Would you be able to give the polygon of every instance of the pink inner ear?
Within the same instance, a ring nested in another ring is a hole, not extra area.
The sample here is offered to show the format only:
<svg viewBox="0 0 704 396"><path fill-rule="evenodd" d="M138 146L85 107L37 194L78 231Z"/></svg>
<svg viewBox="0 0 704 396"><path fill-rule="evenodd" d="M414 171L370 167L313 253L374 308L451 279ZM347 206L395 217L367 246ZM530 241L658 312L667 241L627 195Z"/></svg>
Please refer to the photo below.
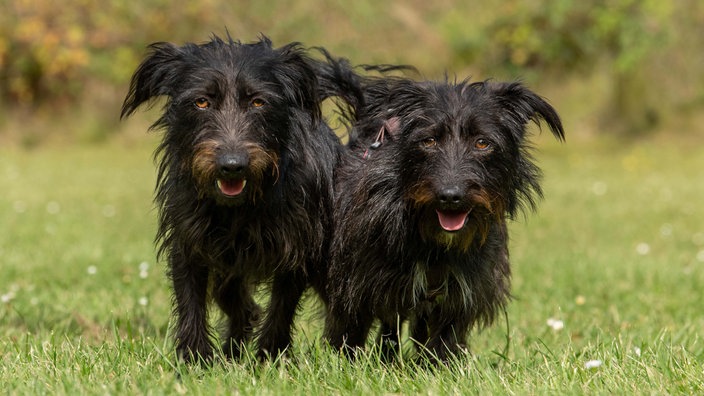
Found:
<svg viewBox="0 0 704 396"><path fill-rule="evenodd" d="M386 132L393 137L397 136L398 132L400 128L400 121L399 117L393 117L383 122L383 126Z"/></svg>

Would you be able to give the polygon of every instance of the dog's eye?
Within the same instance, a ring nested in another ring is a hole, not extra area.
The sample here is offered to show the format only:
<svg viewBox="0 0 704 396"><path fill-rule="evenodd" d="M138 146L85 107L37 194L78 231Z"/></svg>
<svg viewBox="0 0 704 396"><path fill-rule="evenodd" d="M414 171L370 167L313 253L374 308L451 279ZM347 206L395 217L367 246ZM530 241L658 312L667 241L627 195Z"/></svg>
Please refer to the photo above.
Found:
<svg viewBox="0 0 704 396"><path fill-rule="evenodd" d="M482 138L475 140L474 147L475 149L483 151L487 150L491 147L491 143L487 140Z"/></svg>
<svg viewBox="0 0 704 396"><path fill-rule="evenodd" d="M437 140L433 137L428 137L430 138L426 138L421 141L422 146L426 148L432 148L436 146L437 144Z"/></svg>
<svg viewBox="0 0 704 396"><path fill-rule="evenodd" d="M194 101L194 105L199 109L207 109L209 106L210 108L210 103L208 99L203 97L201 98L199 98Z"/></svg>
<svg viewBox="0 0 704 396"><path fill-rule="evenodd" d="M255 98L250 103L252 107L257 108L261 107L265 105L265 101L259 98Z"/></svg>

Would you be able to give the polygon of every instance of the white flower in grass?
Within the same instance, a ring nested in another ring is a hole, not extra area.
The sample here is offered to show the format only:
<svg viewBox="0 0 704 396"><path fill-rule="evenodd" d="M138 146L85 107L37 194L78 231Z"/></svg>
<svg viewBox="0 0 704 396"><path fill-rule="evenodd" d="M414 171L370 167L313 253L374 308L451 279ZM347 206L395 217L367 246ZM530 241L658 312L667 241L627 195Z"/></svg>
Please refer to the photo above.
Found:
<svg viewBox="0 0 704 396"><path fill-rule="evenodd" d="M551 328L555 331L563 330L564 326L564 322L561 320L556 319L552 318L549 318L546 323Z"/></svg>
<svg viewBox="0 0 704 396"><path fill-rule="evenodd" d="M51 201L47 203L46 207L46 211L50 214L54 215L59 213L61 209L60 204L55 201Z"/></svg>
<svg viewBox="0 0 704 396"><path fill-rule="evenodd" d="M595 369L601 366L604 363L600 360L596 359L592 360L590 360L585 363L584 365L585 369Z"/></svg>
<svg viewBox="0 0 704 396"><path fill-rule="evenodd" d="M16 293L19 289L19 287L17 284L13 284L11 285L10 286L10 290L6 293L1 295L0 298L0 302L4 303L8 303L15 298L16 294Z"/></svg>
<svg viewBox="0 0 704 396"><path fill-rule="evenodd" d="M143 306L147 306L148 304L148 298L143 296L144 297L140 297L138 300L139 305Z"/></svg>
<svg viewBox="0 0 704 396"><path fill-rule="evenodd" d="M592 191L595 195L600 196L601 196L605 195L608 189L608 187L606 183L602 181L598 181L593 183L592 187Z"/></svg>
<svg viewBox="0 0 704 396"><path fill-rule="evenodd" d="M18 200L13 203L13 208L16 213L24 213L27 209L27 205L24 201Z"/></svg>
<svg viewBox="0 0 704 396"><path fill-rule="evenodd" d="M641 349L638 347L634 347L633 350L634 354L639 357L641 356Z"/></svg>
<svg viewBox="0 0 704 396"><path fill-rule="evenodd" d="M114 217L116 213L116 209L114 205L113 205L107 204L109 205L105 205L102 209L102 212L103 216L108 218L113 217Z"/></svg>
<svg viewBox="0 0 704 396"><path fill-rule="evenodd" d="M651 249L649 244L642 242L643 243L639 243L636 247L636 252L640 255L645 255L649 254Z"/></svg>
<svg viewBox="0 0 704 396"><path fill-rule="evenodd" d="M672 236L673 228L673 226L671 224L667 223L665 224L663 224L660 229L660 235L664 238L666 238Z"/></svg>
<svg viewBox="0 0 704 396"><path fill-rule="evenodd" d="M90 275L94 275L96 274L98 270L96 266L90 265L92 266L87 267L87 273Z"/></svg>
<svg viewBox="0 0 704 396"><path fill-rule="evenodd" d="M145 279L148 277L149 262L144 261L139 264L139 269L140 273L139 274L140 278Z"/></svg>

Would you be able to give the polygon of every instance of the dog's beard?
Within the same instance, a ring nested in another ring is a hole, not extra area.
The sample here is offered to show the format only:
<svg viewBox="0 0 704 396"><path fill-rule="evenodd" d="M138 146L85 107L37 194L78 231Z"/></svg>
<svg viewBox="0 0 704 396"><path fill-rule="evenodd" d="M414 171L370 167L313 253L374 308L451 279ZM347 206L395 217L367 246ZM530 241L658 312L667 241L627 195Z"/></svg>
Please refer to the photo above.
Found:
<svg viewBox="0 0 704 396"><path fill-rule="evenodd" d="M495 220L494 216L482 207L477 206L464 210L444 210L427 207L421 210L418 227L422 240L436 244L447 250L458 250L462 252L468 252L475 244L482 245L486 240L491 225Z"/></svg>

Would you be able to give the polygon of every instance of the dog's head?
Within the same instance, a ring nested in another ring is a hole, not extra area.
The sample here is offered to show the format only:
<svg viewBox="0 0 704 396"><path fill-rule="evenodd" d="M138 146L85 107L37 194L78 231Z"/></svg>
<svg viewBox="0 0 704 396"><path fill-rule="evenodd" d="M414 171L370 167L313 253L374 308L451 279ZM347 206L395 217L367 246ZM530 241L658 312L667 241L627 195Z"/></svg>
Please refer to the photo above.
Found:
<svg viewBox="0 0 704 396"><path fill-rule="evenodd" d="M554 135L561 141L564 137L563 127L556 111L545 100L518 83L467 82L453 83L416 82L405 79L387 79L368 89L368 110L374 120L384 119L379 128L369 128L362 140L369 143L371 134L389 139L388 145L393 148L404 197L418 214L421 235L427 240L433 240L445 246L467 250L477 235L484 240L492 224L514 215L521 208L534 207L536 198L541 196L539 169L532 162L526 141L527 122L544 120Z"/></svg>
<svg viewBox="0 0 704 396"><path fill-rule="evenodd" d="M159 184L166 183L166 178L189 180L197 187L199 196L214 198L219 204L232 205L254 200L266 185L276 183L280 162L284 149L291 139L297 139L301 133L309 133L310 126L292 134L295 125L312 125L320 119L320 106L317 94L317 82L311 63L298 43L294 43L275 49L268 38L262 37L258 42L247 44L213 37L209 43L178 46L168 43L156 43L150 46L151 51L133 75L129 91L122 108L122 117L128 117L141 105L163 95L167 99L162 116L151 128L164 128L166 134L157 152L160 157Z"/></svg>

